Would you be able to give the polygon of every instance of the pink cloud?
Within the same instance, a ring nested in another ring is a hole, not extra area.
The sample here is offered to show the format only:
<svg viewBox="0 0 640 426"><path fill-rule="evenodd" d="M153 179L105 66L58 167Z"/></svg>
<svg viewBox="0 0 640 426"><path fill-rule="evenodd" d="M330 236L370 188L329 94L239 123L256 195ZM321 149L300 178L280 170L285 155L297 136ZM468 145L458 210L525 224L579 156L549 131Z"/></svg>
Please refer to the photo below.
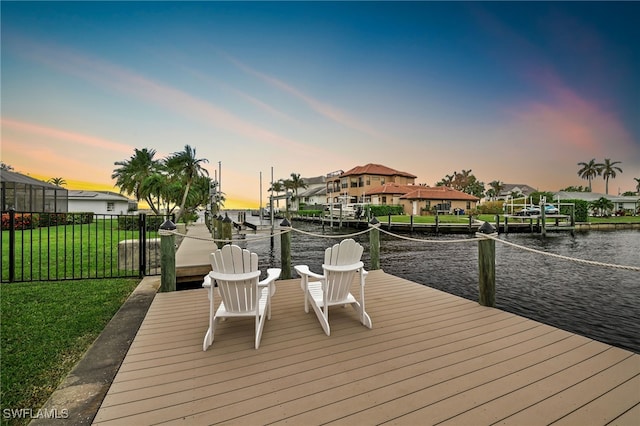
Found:
<svg viewBox="0 0 640 426"><path fill-rule="evenodd" d="M129 145L101 138L54 128L32 123L16 120L9 118L2 118L1 123L3 131L13 131L25 135L42 137L65 142L65 144L71 143L79 145L126 153L129 154L133 151L133 147ZM70 147L66 145L70 149L76 149Z"/></svg>

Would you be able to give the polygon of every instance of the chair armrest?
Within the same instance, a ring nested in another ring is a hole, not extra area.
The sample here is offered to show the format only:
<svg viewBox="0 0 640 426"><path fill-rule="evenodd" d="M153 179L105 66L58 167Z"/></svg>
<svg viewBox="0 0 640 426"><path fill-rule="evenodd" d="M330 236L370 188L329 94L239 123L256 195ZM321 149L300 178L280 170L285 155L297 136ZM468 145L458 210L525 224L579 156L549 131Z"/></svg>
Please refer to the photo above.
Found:
<svg viewBox="0 0 640 426"><path fill-rule="evenodd" d="M324 279L324 276L313 272L309 269L308 265L295 265L294 268L298 274L302 276L305 275L309 277L315 278L318 279Z"/></svg>
<svg viewBox="0 0 640 426"><path fill-rule="evenodd" d="M203 280L202 287L207 288L211 287L212 283L212 280L210 276L209 275L205 275Z"/></svg>
<svg viewBox="0 0 640 426"><path fill-rule="evenodd" d="M335 272L343 272L360 269L364 267L364 263L361 261L355 263L347 265L331 265L323 264L322 266L324 270Z"/></svg>
<svg viewBox="0 0 640 426"><path fill-rule="evenodd" d="M267 277L263 280L258 283L259 286L265 286L269 284L271 282L276 280L280 277L281 273L281 269L279 268L271 268L267 269Z"/></svg>
<svg viewBox="0 0 640 426"><path fill-rule="evenodd" d="M252 279L256 278L260 276L260 271L255 271L244 273L234 274L215 272L217 271L211 271L208 276L216 280L229 281L239 281Z"/></svg>

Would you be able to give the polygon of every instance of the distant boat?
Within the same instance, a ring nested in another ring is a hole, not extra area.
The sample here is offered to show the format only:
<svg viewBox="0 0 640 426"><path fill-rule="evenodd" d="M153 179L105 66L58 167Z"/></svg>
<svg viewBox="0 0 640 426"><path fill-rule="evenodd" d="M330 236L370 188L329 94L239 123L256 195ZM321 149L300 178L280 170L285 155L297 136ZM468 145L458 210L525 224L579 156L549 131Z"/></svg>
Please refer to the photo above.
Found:
<svg viewBox="0 0 640 426"><path fill-rule="evenodd" d="M360 203L349 203L345 204L333 204L325 205L325 211L328 213L325 215L336 218L349 219L359 219L365 216L365 208L366 204Z"/></svg>

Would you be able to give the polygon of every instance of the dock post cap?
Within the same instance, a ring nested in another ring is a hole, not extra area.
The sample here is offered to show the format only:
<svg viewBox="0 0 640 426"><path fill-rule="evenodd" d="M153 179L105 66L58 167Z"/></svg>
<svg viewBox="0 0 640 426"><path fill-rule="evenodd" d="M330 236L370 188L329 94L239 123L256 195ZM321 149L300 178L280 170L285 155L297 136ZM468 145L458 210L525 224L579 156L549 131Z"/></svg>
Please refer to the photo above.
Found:
<svg viewBox="0 0 640 426"><path fill-rule="evenodd" d="M165 220L160 226L159 229L161 230L165 230L172 231L177 229L177 226L169 219Z"/></svg>
<svg viewBox="0 0 640 426"><path fill-rule="evenodd" d="M374 226L380 223L380 221L375 217L373 217L369 223L370 224Z"/></svg>
<svg viewBox="0 0 640 426"><path fill-rule="evenodd" d="M478 230L479 233L486 234L492 234L496 232L496 228L488 222L484 222L480 227Z"/></svg>
<svg viewBox="0 0 640 426"><path fill-rule="evenodd" d="M282 222L281 221L280 226L285 227L291 227L291 223L286 219L288 218L284 218Z"/></svg>

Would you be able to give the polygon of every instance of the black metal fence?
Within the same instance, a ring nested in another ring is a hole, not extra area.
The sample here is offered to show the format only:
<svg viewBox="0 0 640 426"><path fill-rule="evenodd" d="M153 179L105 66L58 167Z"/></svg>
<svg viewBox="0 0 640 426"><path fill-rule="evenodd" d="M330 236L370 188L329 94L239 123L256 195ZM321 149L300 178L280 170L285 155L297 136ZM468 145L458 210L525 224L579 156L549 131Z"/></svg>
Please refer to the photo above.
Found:
<svg viewBox="0 0 640 426"><path fill-rule="evenodd" d="M2 282L52 281L90 278L135 277L160 274L160 239L156 232L166 217L145 214L131 215L112 215L88 213L19 212L10 210L2 212L2 231L0 236L2 275Z"/></svg>

